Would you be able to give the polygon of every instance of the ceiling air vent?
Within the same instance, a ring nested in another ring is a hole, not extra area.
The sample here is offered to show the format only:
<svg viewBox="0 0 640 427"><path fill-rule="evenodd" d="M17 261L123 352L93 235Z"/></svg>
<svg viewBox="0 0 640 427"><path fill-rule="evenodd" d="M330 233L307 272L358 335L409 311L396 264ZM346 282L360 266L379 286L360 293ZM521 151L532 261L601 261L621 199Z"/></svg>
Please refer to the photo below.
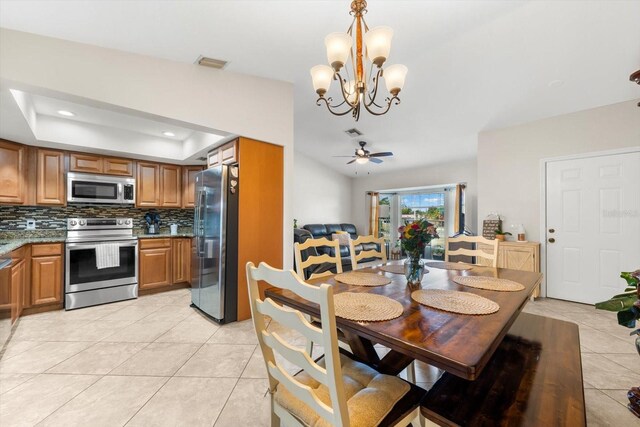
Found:
<svg viewBox="0 0 640 427"><path fill-rule="evenodd" d="M349 137L354 138L358 137L363 135L363 133L357 129L356 128L352 128L352 129L345 130L345 132Z"/></svg>
<svg viewBox="0 0 640 427"><path fill-rule="evenodd" d="M195 160L201 161L205 161L208 159L205 157L199 157Z"/></svg>
<svg viewBox="0 0 640 427"><path fill-rule="evenodd" d="M195 63L199 65L208 67L216 69L223 69L227 66L227 61L211 58L200 55L196 60Z"/></svg>

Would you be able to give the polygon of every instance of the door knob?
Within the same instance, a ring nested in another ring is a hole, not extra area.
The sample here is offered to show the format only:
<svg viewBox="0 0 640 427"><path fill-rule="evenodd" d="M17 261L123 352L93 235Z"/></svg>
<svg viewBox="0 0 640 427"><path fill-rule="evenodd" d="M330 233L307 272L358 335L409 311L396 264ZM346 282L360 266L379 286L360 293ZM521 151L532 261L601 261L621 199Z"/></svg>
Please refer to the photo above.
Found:
<svg viewBox="0 0 640 427"><path fill-rule="evenodd" d="M554 243L555 241L555 239L553 238L549 238L548 241L550 243Z"/></svg>
<svg viewBox="0 0 640 427"><path fill-rule="evenodd" d="M554 233L555 231L555 229L551 228L547 231L549 231L549 233Z"/></svg>

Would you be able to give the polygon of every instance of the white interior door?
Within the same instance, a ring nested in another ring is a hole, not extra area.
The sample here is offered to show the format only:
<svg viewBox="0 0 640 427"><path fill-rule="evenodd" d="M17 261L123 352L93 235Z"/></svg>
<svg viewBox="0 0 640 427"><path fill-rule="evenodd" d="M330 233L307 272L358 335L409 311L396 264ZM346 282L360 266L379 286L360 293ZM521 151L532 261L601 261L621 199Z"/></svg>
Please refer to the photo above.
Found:
<svg viewBox="0 0 640 427"><path fill-rule="evenodd" d="M632 271L640 267L640 152L628 153L548 162L546 169L546 209L547 296L590 304L607 299L625 288L624 281L618 277L621 271Z"/></svg>

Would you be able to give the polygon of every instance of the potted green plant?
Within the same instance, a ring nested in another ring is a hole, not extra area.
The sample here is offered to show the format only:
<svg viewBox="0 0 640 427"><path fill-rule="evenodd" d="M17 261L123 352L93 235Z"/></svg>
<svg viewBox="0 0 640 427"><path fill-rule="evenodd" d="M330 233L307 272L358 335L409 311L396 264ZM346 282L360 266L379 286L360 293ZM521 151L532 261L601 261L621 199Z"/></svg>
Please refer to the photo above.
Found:
<svg viewBox="0 0 640 427"><path fill-rule="evenodd" d="M623 293L614 296L606 301L600 302L595 304L596 309L611 311L617 313L618 324L634 330L630 334L631 336L636 335L635 346L640 355L640 328L636 329L636 321L640 319L640 269L632 272L622 272L620 277L626 281L627 285ZM630 411L640 418L640 385L630 389L627 395L629 402L628 407Z"/></svg>
<svg viewBox="0 0 640 427"><path fill-rule="evenodd" d="M501 220L498 225L498 227L495 231L495 239L501 241L505 241L506 235L513 235L509 232L506 232L502 230L502 225Z"/></svg>

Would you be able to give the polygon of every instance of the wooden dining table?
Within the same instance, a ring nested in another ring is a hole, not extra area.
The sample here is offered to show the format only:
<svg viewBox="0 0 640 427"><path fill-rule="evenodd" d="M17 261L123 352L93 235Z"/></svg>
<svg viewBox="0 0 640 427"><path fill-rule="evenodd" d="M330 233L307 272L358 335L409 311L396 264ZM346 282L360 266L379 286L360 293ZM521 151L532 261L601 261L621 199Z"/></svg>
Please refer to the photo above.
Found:
<svg viewBox="0 0 640 427"><path fill-rule="evenodd" d="M478 377L518 316L536 287L540 284L542 277L540 273L474 265L468 270L450 270L428 267L421 285L421 289L444 289L462 291L479 295L496 302L500 308L496 313L485 315L467 315L451 313L422 305L411 299L411 291L404 275L386 272L375 266L357 271L383 275L392 280L390 284L379 286L360 286L348 285L337 281L331 276L306 281L311 284L327 283L333 285L335 294L346 292L369 293L386 296L403 304L403 314L394 320L375 322L358 322L337 317L336 322L355 355L385 374L397 375L413 361L418 360L444 370L464 379L473 380ZM523 291L505 292L485 290L464 286L453 282L452 278L459 275L484 276L508 279L524 285ZM320 313L318 305L310 302L289 291L276 288L266 288L265 297L310 315L319 317ZM376 343L391 349L384 357L380 359L374 347ZM387 265L400 265L403 261L390 261Z"/></svg>

